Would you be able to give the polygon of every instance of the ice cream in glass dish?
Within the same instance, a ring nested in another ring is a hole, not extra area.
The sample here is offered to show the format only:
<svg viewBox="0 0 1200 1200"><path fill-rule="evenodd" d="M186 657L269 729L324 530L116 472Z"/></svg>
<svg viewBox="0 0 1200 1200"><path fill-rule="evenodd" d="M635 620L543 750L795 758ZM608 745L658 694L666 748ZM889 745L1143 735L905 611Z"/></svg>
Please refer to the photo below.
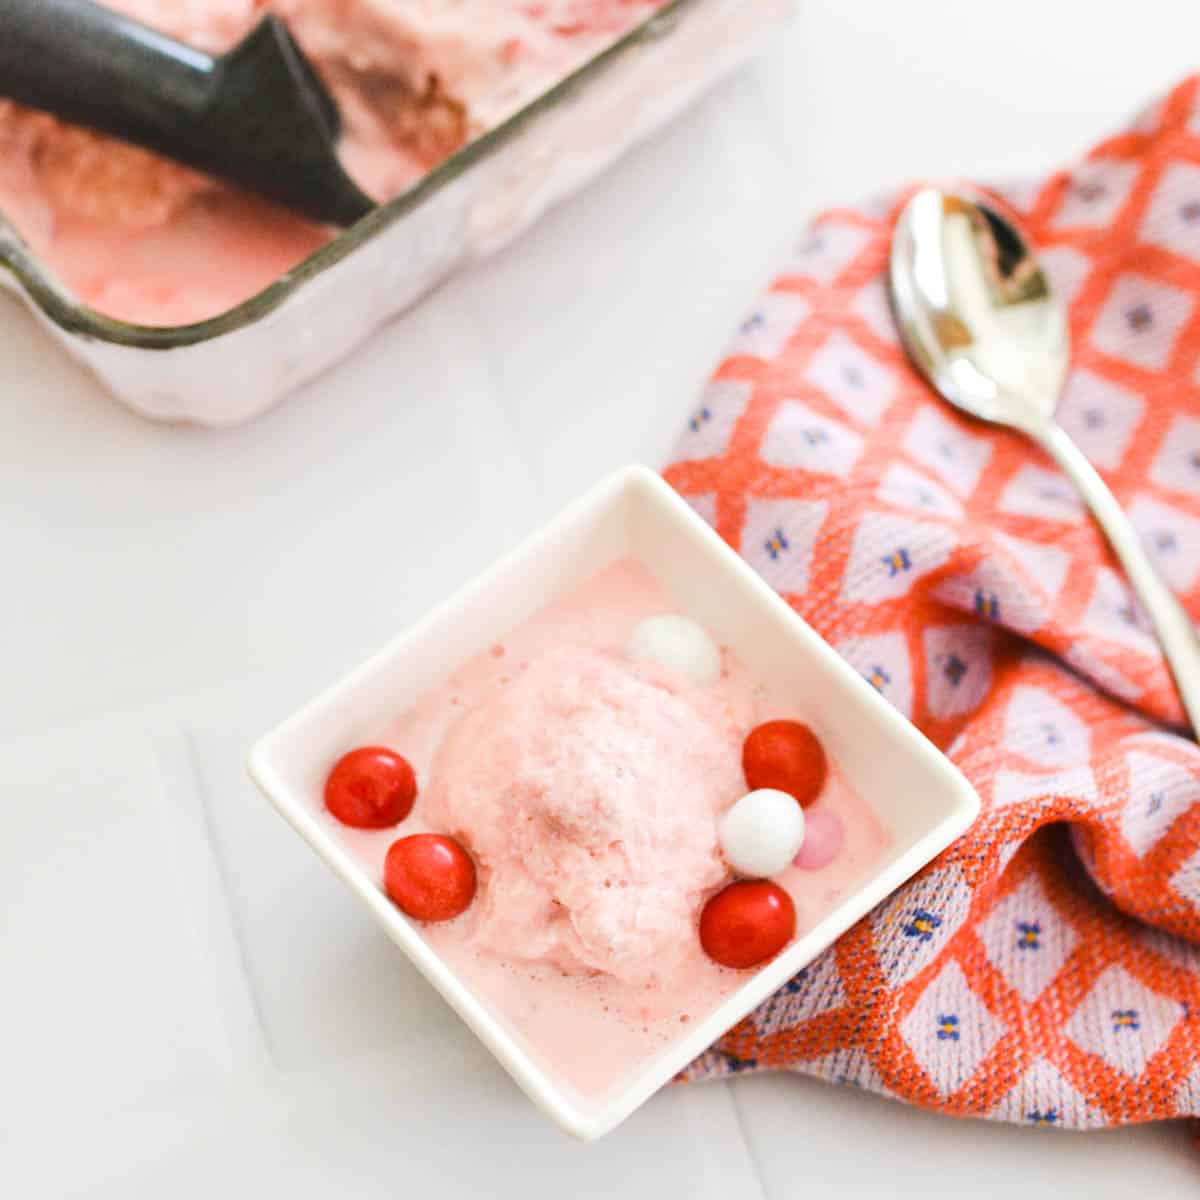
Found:
<svg viewBox="0 0 1200 1200"><path fill-rule="evenodd" d="M342 161L359 186L380 203L398 196L456 150L516 112L663 5L667 0L189 0L104 0L109 5L207 52L220 53L239 41L268 10L281 15L332 93L342 114ZM180 325L211 318L258 293L331 239L337 232L138 148L0 99L0 212L78 298L106 316L147 325Z"/></svg>
<svg viewBox="0 0 1200 1200"><path fill-rule="evenodd" d="M346 747L325 778L321 819L440 956L532 1054L586 1099L612 1092L809 928L878 866L889 835L827 755L814 722L819 700L773 695L698 623L682 615L644 564L623 558L533 615L403 711L382 720L377 742Z"/></svg>

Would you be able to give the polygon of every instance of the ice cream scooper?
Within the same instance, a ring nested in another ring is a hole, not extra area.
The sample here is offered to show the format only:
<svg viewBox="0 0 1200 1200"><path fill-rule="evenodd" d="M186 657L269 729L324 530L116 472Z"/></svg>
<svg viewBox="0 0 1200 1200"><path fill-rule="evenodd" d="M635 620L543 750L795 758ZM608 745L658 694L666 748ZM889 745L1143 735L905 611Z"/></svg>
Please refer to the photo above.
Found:
<svg viewBox="0 0 1200 1200"><path fill-rule="evenodd" d="M0 0L0 95L157 152L283 204L321 222L346 226L376 206L346 173L335 152L341 123L336 105L281 19L268 14L241 42L222 55L212 56L89 0Z"/></svg>

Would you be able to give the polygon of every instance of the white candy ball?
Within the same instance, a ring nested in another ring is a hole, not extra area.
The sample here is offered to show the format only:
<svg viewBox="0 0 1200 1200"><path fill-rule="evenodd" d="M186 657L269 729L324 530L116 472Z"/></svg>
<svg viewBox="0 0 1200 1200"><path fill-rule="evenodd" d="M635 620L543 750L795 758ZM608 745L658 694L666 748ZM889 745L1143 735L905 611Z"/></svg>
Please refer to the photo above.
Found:
<svg viewBox="0 0 1200 1200"><path fill-rule="evenodd" d="M791 795L775 789L760 789L744 795L722 817L719 824L719 838L724 857L737 874L753 878L766 878L777 874L789 865L803 843L805 834L805 818L803 809Z"/></svg>
<svg viewBox="0 0 1200 1200"><path fill-rule="evenodd" d="M721 656L719 648L703 627L689 618L679 615L663 615L645 619L635 627L630 640L628 652L631 659L638 662L652 662L675 671L700 684L714 683L721 674Z"/></svg>

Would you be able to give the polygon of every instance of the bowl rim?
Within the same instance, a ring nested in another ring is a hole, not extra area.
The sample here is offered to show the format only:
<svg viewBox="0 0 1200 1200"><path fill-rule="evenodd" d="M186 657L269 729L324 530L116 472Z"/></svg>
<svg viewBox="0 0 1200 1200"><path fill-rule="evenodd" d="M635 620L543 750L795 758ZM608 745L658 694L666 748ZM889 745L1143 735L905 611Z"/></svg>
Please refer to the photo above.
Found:
<svg viewBox="0 0 1200 1200"><path fill-rule="evenodd" d="M643 465L631 465L610 474L375 652L261 737L252 748L246 761L250 776L282 816L367 907L387 933L541 1110L567 1132L583 1140L596 1139L622 1122L689 1063L960 836L979 815L980 798L961 772L803 620L763 578L660 476ZM753 602L768 605L804 643L804 652L818 655L839 672L873 721L881 722L887 735L945 783L946 811L903 851L853 888L835 907L775 958L747 976L746 981L620 1086L593 1105L577 1103L568 1087L557 1083L551 1069L540 1065L503 1026L484 1001L447 966L419 932L419 925L406 919L281 776L276 766L275 746L353 691L361 682L421 640L499 580L539 553L542 544L606 505L617 503L628 489L660 508L688 532L706 542L724 568L735 571L754 593Z"/></svg>

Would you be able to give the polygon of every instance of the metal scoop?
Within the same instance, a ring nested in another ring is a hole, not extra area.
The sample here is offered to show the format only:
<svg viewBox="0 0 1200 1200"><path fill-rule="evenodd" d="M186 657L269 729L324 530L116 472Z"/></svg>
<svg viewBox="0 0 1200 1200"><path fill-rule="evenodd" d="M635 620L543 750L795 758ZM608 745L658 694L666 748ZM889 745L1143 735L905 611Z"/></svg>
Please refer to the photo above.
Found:
<svg viewBox="0 0 1200 1200"><path fill-rule="evenodd" d="M89 0L0 0L0 95L130 142L270 198L319 222L350 225L376 206L343 169L336 154L341 119L332 99L282 21L270 14L233 49L215 58Z"/></svg>

